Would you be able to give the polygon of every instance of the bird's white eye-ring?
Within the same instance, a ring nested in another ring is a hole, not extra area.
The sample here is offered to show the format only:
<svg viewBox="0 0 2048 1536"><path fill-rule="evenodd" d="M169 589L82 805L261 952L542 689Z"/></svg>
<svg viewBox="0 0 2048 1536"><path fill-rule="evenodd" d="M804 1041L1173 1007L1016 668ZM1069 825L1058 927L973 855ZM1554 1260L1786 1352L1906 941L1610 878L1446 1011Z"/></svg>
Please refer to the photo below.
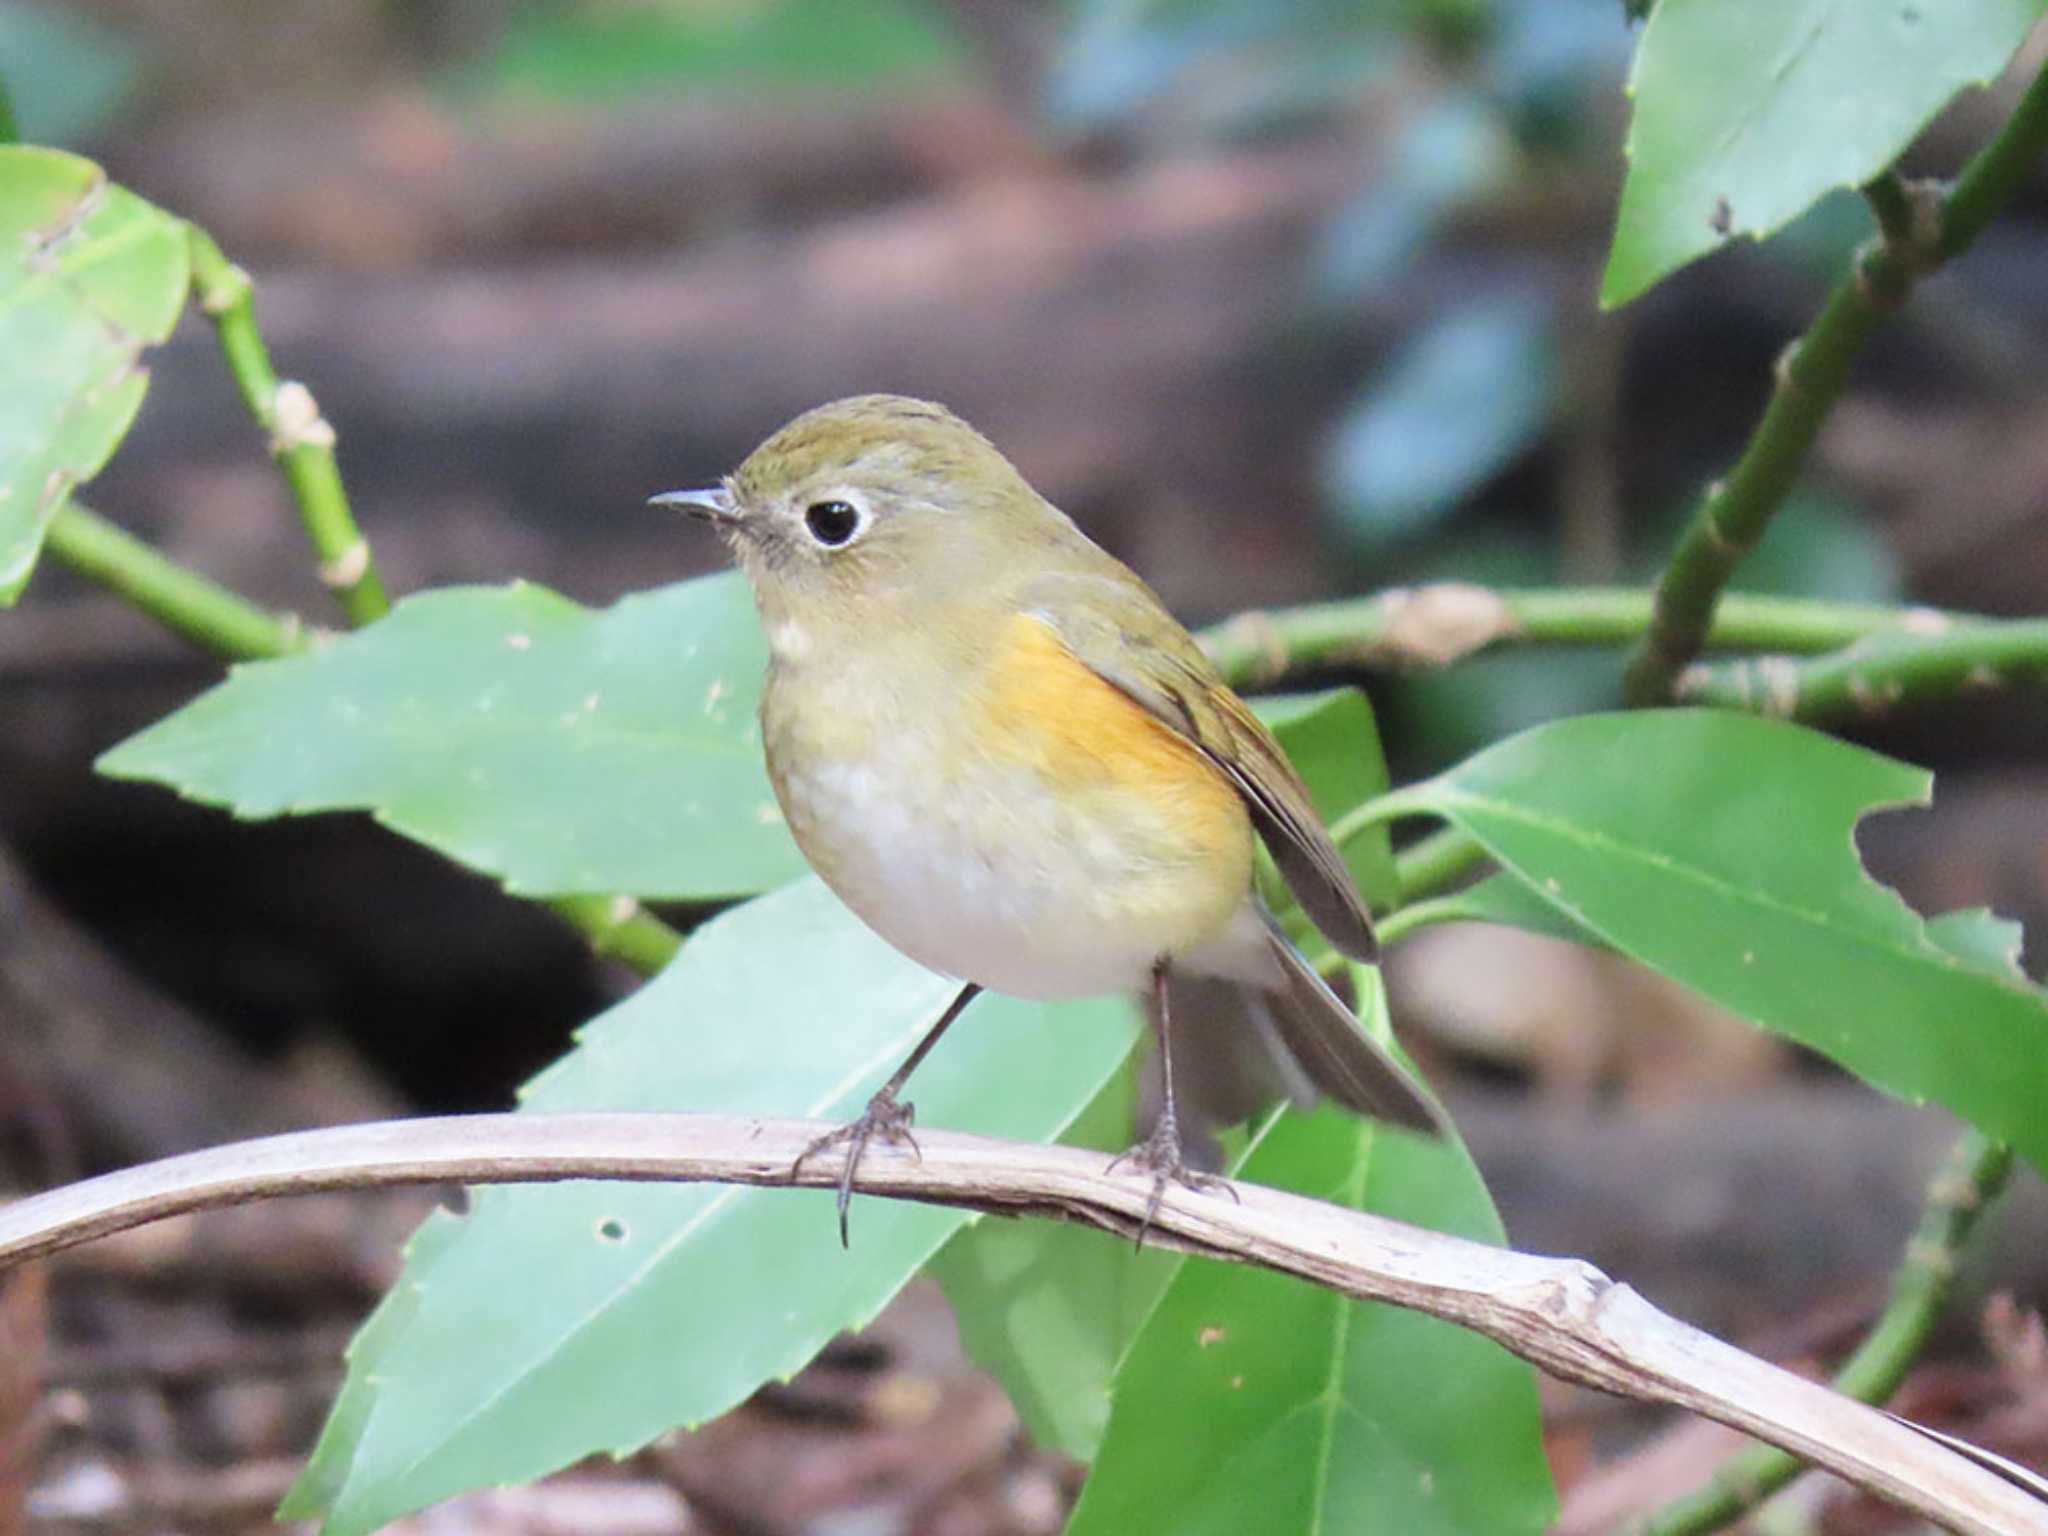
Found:
<svg viewBox="0 0 2048 1536"><path fill-rule="evenodd" d="M851 501L839 498L830 498L811 503L802 515L805 527L816 542L824 546L834 548L848 544L860 531L866 520L862 510Z"/></svg>

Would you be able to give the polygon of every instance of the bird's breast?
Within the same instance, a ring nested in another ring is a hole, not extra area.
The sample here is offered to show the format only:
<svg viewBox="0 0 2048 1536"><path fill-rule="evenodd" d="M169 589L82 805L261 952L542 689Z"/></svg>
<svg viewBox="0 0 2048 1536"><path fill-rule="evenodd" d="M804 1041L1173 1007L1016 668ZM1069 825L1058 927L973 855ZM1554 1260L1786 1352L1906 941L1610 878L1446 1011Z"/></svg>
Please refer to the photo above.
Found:
<svg viewBox="0 0 2048 1536"><path fill-rule="evenodd" d="M1244 903L1251 878L1252 831L1236 791L1197 749L1071 656L1043 623L1020 614L1003 625L988 653L961 674L917 668L777 669L763 698L763 721L771 778L792 832L815 869L860 916L897 947L933 969L1023 997L1085 996L1139 985L1155 957L1197 947L1223 930Z"/></svg>

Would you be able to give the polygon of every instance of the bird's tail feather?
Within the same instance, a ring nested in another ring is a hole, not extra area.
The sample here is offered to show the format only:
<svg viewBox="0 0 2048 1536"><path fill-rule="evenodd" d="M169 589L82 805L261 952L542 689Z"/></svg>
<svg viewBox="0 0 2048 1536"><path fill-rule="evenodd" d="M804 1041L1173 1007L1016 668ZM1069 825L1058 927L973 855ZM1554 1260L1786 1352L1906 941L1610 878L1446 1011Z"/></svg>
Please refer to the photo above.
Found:
<svg viewBox="0 0 2048 1536"><path fill-rule="evenodd" d="M1281 932L1269 925L1268 941L1282 978L1280 986L1246 991L1254 1014L1262 1026L1269 1026L1268 1042L1281 1047L1283 1075L1293 1084L1304 1078L1318 1090L1358 1113L1430 1135L1442 1135L1449 1126L1415 1074L1384 1047L1365 1034L1349 1010Z"/></svg>

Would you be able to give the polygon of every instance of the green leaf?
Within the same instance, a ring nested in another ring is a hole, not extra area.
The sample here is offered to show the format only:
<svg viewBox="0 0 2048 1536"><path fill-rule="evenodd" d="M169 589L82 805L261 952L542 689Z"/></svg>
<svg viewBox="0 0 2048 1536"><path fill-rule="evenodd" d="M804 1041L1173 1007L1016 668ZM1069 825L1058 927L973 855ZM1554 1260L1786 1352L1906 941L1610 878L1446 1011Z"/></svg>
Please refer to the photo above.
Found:
<svg viewBox="0 0 2048 1536"><path fill-rule="evenodd" d="M535 1477L597 1451L624 1455L670 1427L723 1413L765 1381L794 1373L838 1330L863 1326L968 1217L963 1211L876 1199L856 1202L850 1251L840 1250L831 1191L592 1183L481 1189L466 1218L435 1217L386 1307L360 1337L333 1421L286 1512L299 1518L326 1506L330 1536L354 1536L460 1490ZM577 1049L531 1083L522 1103L530 1110L694 1110L850 1118L934 1019L958 986L899 957L812 880L744 905L703 927L656 980L585 1029ZM1035 1141L1059 1134L1129 1054L1136 1017L1123 999L1052 1005L983 996L912 1081L921 1121Z"/></svg>
<svg viewBox="0 0 2048 1536"><path fill-rule="evenodd" d="M1316 810L1328 826L1365 801L1387 791L1390 781L1372 704L1360 690L1348 687L1303 694L1264 697L1254 702L1255 711L1272 730L1307 785ZM1386 828L1380 824L1349 839L1343 854L1370 905L1383 909L1398 899L1399 881Z"/></svg>
<svg viewBox="0 0 2048 1536"><path fill-rule="evenodd" d="M1557 1505L1542 1453L1535 1374L1491 1341L1434 1318L1382 1304L1351 1301L1292 1277L1204 1260L1185 1260L1138 1335L1115 1382L1112 1418L1067 1536L1217 1536L1238 1532L1347 1531L1450 1536L1543 1531ZM1310 1117L1284 1112L1241 1168L1242 1177L1498 1244L1503 1234L1478 1174L1461 1145L1384 1130L1328 1106Z"/></svg>
<svg viewBox="0 0 2048 1536"><path fill-rule="evenodd" d="M1600 298L1606 307L1626 303L1675 270L1738 234L1767 237L1835 188L1861 186L1891 165L1935 114L1963 89L1997 77L2048 5L2048 0L1982 0L1946 5L1924 0L1853 3L1831 0L1660 0L1639 41L1629 85L1636 104L1627 144L1630 164Z"/></svg>
<svg viewBox="0 0 2048 1536"><path fill-rule="evenodd" d="M1927 932L1933 941L1974 968L2032 986L2021 964L2024 938L2020 923L1999 917L1986 908L1953 911L1927 920Z"/></svg>
<svg viewBox="0 0 2048 1536"><path fill-rule="evenodd" d="M959 1231L929 1265L954 1311L963 1347L976 1362L998 1378L1036 1443L1085 1461L1094 1458L1109 1414L1111 1380L1131 1339L1180 1261L1158 1247L1138 1248L1126 1240L1081 1222L1017 1222L982 1219ZM1131 1144L1136 1054L1061 1138L1068 1143L1114 1153Z"/></svg>
<svg viewBox="0 0 2048 1536"><path fill-rule="evenodd" d="M1911 1100L1935 1100L2048 1168L2048 996L1991 959L1999 952L1981 915L1949 916L1934 933L1889 889L1868 878L1855 853L1854 826L1874 809L1927 803L1930 775L1796 725L1724 712L1675 710L1581 717L1534 728L1399 796L1447 817L1473 834L1504 867L1598 938L1738 1013L1823 1053L1882 1089Z"/></svg>
<svg viewBox="0 0 2048 1536"><path fill-rule="evenodd" d="M1364 548L1375 549L1426 530L1533 445L1550 423L1559 398L1551 309L1546 302L1517 293L1479 298L1438 321L1407 347L1340 424L1331 443L1324 479L1342 529Z"/></svg>
<svg viewBox="0 0 2048 1536"><path fill-rule="evenodd" d="M49 523L73 488L99 471L129 428L148 385L140 354L168 337L182 308L190 271L186 225L108 181L94 163L56 150L0 145L0 343L0 355L8 359L7 386L0 394L0 607L11 604L27 584Z"/></svg>
<svg viewBox="0 0 2048 1536"><path fill-rule="evenodd" d="M1598 936L1574 922L1569 914L1546 900L1514 873L1502 872L1491 876L1442 900L1440 921L1479 921L1518 928L1538 935L1594 946L1602 945Z"/></svg>
<svg viewBox="0 0 2048 1536"><path fill-rule="evenodd" d="M597 612L534 585L438 590L407 599L379 622L315 651L234 668L226 682L103 756L99 770L117 778L150 779L250 818L350 809L371 811L379 821L527 895L626 891L644 897L703 898L760 892L803 872L766 780L754 711L766 655L742 580L728 573L635 595Z"/></svg>

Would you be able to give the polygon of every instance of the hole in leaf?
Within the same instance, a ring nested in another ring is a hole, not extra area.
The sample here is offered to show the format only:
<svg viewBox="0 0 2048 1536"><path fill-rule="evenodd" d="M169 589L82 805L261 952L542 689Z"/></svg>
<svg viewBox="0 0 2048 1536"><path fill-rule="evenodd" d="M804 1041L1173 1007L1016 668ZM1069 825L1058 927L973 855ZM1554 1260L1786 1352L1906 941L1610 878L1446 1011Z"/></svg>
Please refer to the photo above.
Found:
<svg viewBox="0 0 2048 1536"><path fill-rule="evenodd" d="M597 1225L597 1234L603 1241L617 1243L625 1241L629 1234L627 1226L624 1222L616 1218L606 1218Z"/></svg>

